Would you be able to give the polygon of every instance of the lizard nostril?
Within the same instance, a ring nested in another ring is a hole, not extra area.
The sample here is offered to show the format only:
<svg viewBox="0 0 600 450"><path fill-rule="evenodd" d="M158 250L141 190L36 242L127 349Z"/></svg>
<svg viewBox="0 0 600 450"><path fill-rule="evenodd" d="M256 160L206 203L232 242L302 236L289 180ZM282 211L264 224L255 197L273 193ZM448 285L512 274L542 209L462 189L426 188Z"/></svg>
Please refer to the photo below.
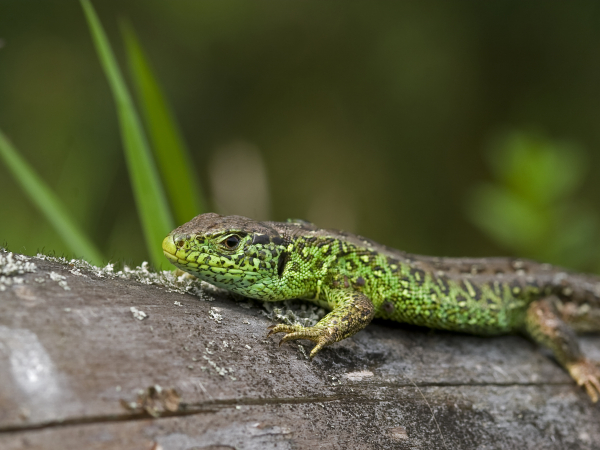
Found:
<svg viewBox="0 0 600 450"><path fill-rule="evenodd" d="M185 243L185 239L182 237L180 237L175 239L175 243L178 248L182 248L183 247Z"/></svg>

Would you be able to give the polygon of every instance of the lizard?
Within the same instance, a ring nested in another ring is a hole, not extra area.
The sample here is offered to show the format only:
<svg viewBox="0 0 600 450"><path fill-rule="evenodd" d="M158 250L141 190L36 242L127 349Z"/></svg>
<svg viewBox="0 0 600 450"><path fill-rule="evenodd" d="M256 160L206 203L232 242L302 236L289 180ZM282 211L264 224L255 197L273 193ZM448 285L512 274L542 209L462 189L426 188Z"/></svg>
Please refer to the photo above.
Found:
<svg viewBox="0 0 600 450"><path fill-rule="evenodd" d="M304 338L316 343L309 355L311 359L324 347L353 335L368 325L375 317L432 328L489 336L513 333L520 333L550 350L557 361L587 393L593 402L597 402L600 394L600 368L582 353L576 333L600 331L600 277L575 273L559 267L519 258L459 258L420 256L393 249L361 236L342 231L320 229L311 223L299 220L284 222L261 222L240 216L222 216L215 213L204 213L173 230L162 242L165 257L178 268L202 280L240 295L265 301L278 301L297 298L305 299L331 311L312 327L282 324L271 325L269 334L285 333L279 344Z"/></svg>

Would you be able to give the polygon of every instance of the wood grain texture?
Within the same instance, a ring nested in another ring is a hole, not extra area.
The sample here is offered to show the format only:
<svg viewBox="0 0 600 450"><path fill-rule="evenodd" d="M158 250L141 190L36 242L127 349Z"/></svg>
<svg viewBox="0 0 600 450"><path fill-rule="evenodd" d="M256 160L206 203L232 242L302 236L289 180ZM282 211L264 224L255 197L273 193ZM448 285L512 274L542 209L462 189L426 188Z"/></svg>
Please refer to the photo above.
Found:
<svg viewBox="0 0 600 450"><path fill-rule="evenodd" d="M310 363L296 343L277 347L278 337L265 338L269 321L257 307L247 308L225 296L208 301L127 280L110 280L87 273L83 277L72 274L68 265L36 259L37 273L19 275L25 280L0 292L0 449L42 448L131 449L285 449L312 448L335 449L600 449L600 406L594 405L560 368L525 339L518 336L487 338L438 332L379 321L353 337L325 349ZM142 409L126 407L151 386L176 389L182 400L176 411L160 410L160 417L153 418ZM600 336L583 338L584 351L600 361ZM50 271L65 276L69 291L48 278ZM149 317L141 321L132 317L131 306L145 312Z"/></svg>

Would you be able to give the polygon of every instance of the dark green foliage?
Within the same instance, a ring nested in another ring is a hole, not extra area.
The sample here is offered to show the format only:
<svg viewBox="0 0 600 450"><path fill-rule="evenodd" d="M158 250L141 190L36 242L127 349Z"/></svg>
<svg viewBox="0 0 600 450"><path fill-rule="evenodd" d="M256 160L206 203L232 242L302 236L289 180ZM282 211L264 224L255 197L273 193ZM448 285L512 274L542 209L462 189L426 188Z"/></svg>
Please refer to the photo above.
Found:
<svg viewBox="0 0 600 450"><path fill-rule="evenodd" d="M596 268L600 262L598 239L600 232L597 212L590 204L577 196L584 181L589 165L584 151L573 143L554 141L540 135L514 132L501 136L494 141L487 154L488 164L494 176L494 182L482 183L474 188L467 205L469 216L474 223L494 240L514 254L552 263L561 264L580 269Z"/></svg>

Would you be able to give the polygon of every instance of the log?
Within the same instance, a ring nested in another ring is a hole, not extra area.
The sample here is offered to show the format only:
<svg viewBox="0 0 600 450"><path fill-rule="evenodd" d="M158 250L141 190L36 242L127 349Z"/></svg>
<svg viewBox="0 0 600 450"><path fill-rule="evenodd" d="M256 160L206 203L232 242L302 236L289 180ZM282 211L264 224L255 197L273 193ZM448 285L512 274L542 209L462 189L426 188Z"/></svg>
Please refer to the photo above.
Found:
<svg viewBox="0 0 600 450"><path fill-rule="evenodd" d="M43 257L27 257L0 250L0 448L7 449L279 449L600 449L600 407L594 404L556 363L520 335L486 338L430 330L378 320L358 334L321 351L311 363L306 357L311 345L305 342L278 345L278 336L266 337L266 327L272 323L259 302L235 301L229 295L198 281L176 281L172 273L151 274L146 268L118 273L109 267L101 270L79 262ZM582 337L583 349L593 358L600 361L600 336Z"/></svg>

